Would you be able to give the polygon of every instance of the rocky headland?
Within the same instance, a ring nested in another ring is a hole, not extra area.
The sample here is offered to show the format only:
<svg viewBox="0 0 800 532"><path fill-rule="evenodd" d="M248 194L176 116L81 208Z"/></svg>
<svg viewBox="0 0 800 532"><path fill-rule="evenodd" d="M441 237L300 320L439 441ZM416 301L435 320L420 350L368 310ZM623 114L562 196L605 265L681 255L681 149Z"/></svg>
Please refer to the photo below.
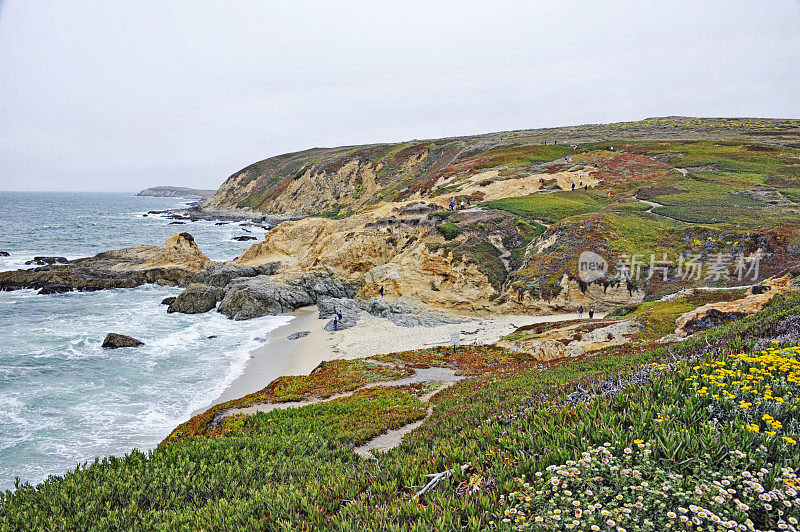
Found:
<svg viewBox="0 0 800 532"><path fill-rule="evenodd" d="M184 187L164 186L157 186L145 189L135 194L138 196L165 197L169 197L191 199L198 199L202 200L206 199L215 193L215 190L207 189L197 189Z"/></svg>
<svg viewBox="0 0 800 532"><path fill-rule="evenodd" d="M29 269L0 272L0 290L37 289L40 294L58 293L75 290L88 291L116 288L129 288L149 283L173 286L186 286L198 272L205 269L211 262L199 249L193 237L187 233L179 232L169 238L163 247L144 245L124 249L103 252L92 257L66 261L53 261L50 265Z"/></svg>

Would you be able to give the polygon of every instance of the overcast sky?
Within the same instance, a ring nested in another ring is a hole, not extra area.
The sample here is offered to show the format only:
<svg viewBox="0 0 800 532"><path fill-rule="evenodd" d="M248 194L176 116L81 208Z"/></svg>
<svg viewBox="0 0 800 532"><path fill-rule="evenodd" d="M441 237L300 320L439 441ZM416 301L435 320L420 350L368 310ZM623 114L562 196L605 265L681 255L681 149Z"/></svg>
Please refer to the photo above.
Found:
<svg viewBox="0 0 800 532"><path fill-rule="evenodd" d="M631 120L663 115L800 117L800 0L653 1L439 1L365 2L331 1L80 1L0 0L0 190L87 190L132 191L157 184L215 188L232 172L268 156L313 147L428 138L536 127Z"/></svg>

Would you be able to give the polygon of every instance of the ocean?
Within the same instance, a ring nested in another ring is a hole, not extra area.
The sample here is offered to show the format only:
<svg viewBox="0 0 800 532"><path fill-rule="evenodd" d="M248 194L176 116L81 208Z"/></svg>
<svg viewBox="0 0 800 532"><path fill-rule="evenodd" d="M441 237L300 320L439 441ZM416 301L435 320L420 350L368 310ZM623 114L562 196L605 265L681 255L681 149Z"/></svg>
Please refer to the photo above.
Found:
<svg viewBox="0 0 800 532"><path fill-rule="evenodd" d="M15 478L35 484L103 456L124 454L134 449L152 449L192 412L209 404L242 372L251 350L268 339L270 331L291 320L283 315L235 323L214 312L199 315L167 314L161 299L179 294L182 289L147 285L138 288L38 296L32 289L0 293L0 490L13 488ZM64 256L70 259L93 255L99 252L144 244L160 245L177 230L192 233L201 250L214 261L235 258L253 242L232 241L233 236L250 235L262 240L265 230L236 223L220 225L205 220L175 226L169 219L146 212L186 206L184 201L173 198L136 197L132 194L0 192L0 250L11 254L0 258L0 270L16 269L35 256ZM145 347L108 350L99 347L108 331L126 334L144 341Z"/></svg>

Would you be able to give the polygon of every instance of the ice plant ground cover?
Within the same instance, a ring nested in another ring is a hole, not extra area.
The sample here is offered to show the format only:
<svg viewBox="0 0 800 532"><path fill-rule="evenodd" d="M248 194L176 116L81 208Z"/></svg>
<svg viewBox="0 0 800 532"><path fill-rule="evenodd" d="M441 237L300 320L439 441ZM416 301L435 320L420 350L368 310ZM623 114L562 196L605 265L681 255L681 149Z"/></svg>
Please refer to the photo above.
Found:
<svg viewBox="0 0 800 532"><path fill-rule="evenodd" d="M720 530L713 517L765 529L796 526L795 479L797 468L797 351L787 347L800 336L800 296L774 299L762 312L671 345L651 344L609 348L594 356L544 364L489 345L429 349L381 356L381 371L363 361L337 362L309 377L281 380L259 393L266 398L290 403L302 397L323 396L365 385L353 395L310 406L226 418L214 429L205 415L183 425L154 451L102 459L35 486L20 485L15 492L0 493L0 530L26 530L472 530L536 526L535 519L560 511L561 519L548 527L567 529L580 503L581 517L603 516L600 530L687 529L680 516L703 530ZM457 368L467 377L423 403L423 385L370 387L368 383L402 377L401 368L423 368L429 366ZM432 405L432 414L397 447L370 460L362 460L351 449L381 433L424 418ZM415 497L434 473L455 472L428 493ZM588 454L596 471L590 474L581 464ZM558 497L553 494L551 477L559 479ZM772 339L782 343L764 351Z"/></svg>
<svg viewBox="0 0 800 532"><path fill-rule="evenodd" d="M600 430L612 432L621 422L619 413L626 403L639 405L640 416L627 432L599 446L585 449L577 458L518 479L519 490L508 496L509 505L501 521L522 530L663 530L672 528L695 530L797 530L800 513L800 483L796 474L800 465L800 452L797 447L800 418L800 347L775 347L751 354L741 353L711 359L664 376L658 386L623 392L609 402L593 401L575 413L579 417L597 418Z"/></svg>

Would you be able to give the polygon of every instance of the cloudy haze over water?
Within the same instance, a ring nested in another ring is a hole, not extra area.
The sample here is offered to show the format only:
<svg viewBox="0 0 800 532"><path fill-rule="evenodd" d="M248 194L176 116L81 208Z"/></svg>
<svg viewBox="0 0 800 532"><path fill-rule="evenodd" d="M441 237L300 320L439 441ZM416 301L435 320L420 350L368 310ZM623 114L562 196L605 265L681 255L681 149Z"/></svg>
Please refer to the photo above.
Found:
<svg viewBox="0 0 800 532"><path fill-rule="evenodd" d="M382 2L260 2L72 1L0 0L0 190L85 190L132 191L157 184L216 188L229 174L261 158L304 148L460 135L514 129L629 120L668 115L800 118L800 3L796 0L631 2L407 1L384 7Z"/></svg>

